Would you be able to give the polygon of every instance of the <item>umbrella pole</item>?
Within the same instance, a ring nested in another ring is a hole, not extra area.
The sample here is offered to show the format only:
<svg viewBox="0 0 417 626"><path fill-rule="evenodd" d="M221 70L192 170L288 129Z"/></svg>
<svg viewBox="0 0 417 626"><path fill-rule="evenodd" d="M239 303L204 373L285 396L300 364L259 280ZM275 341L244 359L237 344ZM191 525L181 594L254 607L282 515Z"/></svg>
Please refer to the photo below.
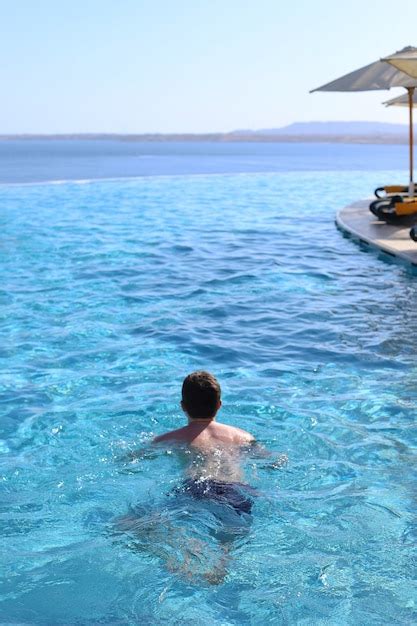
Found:
<svg viewBox="0 0 417 626"><path fill-rule="evenodd" d="M408 94L409 114L409 155L410 171L409 175L410 185L410 191L414 196L413 172L414 168L413 159L413 105L414 87L407 87Z"/></svg>

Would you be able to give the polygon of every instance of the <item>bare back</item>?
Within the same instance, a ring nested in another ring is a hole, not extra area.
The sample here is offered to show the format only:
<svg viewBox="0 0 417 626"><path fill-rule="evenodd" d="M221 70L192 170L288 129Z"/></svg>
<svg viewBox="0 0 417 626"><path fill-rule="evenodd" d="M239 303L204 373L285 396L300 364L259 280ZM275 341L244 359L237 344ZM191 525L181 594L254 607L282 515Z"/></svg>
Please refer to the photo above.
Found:
<svg viewBox="0 0 417 626"><path fill-rule="evenodd" d="M249 433L241 429L212 421L210 422L192 422L186 426L155 438L153 443L186 443L193 454L187 473L194 478L212 478L225 481L242 481L242 473L240 467L240 458L243 447L255 441L254 437Z"/></svg>
<svg viewBox="0 0 417 626"><path fill-rule="evenodd" d="M254 438L251 434L241 429L231 426L219 423L213 420L207 423L201 422L192 422L184 427L154 438L154 443L169 442L180 442L187 443L196 448L207 448L219 446L240 446L253 442Z"/></svg>

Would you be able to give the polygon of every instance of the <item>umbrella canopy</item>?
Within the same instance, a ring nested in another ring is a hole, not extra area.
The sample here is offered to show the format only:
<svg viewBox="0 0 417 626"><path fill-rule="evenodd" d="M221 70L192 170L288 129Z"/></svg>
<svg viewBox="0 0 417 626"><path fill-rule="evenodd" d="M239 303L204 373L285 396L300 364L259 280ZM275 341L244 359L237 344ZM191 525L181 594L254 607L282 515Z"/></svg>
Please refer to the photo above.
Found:
<svg viewBox="0 0 417 626"><path fill-rule="evenodd" d="M417 87L417 77L413 78L395 67L384 60L379 60L375 62L358 69L322 86L312 90L310 93L318 91L335 91L344 92L359 91L382 90L390 89L392 87ZM399 55L406 51L414 50L417 51L417 48L406 47L401 51L397 55ZM396 55L390 55L387 59L395 58Z"/></svg>
<svg viewBox="0 0 417 626"><path fill-rule="evenodd" d="M380 60L358 69L318 88L312 90L310 93L318 91L352 92L361 91L384 90L394 87L402 87L408 90L407 99L409 110L409 138L410 160L410 186L413 185L413 131L412 106L414 91L417 86L417 77L414 78L393 66L388 60L406 54L417 53L417 48L407 47L399 52L386 58L387 60Z"/></svg>
<svg viewBox="0 0 417 626"><path fill-rule="evenodd" d="M403 95L396 97L382 103L386 106L399 106L408 107L409 105L409 101L408 94L403 94ZM417 91L415 91L413 97L413 107L417 106Z"/></svg>
<svg viewBox="0 0 417 626"><path fill-rule="evenodd" d="M417 48L416 48L410 46L400 51L393 55L383 58L382 61L389 63L397 69L407 74L417 80Z"/></svg>

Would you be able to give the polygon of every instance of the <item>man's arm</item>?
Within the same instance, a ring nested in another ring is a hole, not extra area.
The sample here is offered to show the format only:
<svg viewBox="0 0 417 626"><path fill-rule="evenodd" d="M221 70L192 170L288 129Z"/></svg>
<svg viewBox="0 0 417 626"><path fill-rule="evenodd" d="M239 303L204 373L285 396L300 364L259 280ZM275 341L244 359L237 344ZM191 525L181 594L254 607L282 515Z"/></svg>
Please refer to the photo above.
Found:
<svg viewBox="0 0 417 626"><path fill-rule="evenodd" d="M117 460L124 463L128 463L135 462L139 460L149 460L153 459L157 457L157 453L155 449L152 449L150 445L152 442L150 444L139 449L133 450L119 457Z"/></svg>
<svg viewBox="0 0 417 626"><path fill-rule="evenodd" d="M285 453L281 453L277 455L266 448L261 444L254 439L249 445L248 448L248 452L251 457L257 459L271 459L271 461L262 466L265 469L279 469L285 465L288 461L288 457Z"/></svg>

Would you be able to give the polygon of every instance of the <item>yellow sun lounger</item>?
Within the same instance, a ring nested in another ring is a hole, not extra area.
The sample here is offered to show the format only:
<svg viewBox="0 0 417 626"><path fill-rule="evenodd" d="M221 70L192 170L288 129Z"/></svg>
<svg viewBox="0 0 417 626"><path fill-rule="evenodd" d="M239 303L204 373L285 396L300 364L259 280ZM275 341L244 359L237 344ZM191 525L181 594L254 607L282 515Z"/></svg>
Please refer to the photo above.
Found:
<svg viewBox="0 0 417 626"><path fill-rule="evenodd" d="M390 196L395 195L403 195L407 197L409 194L409 186L399 185L392 185L386 186L376 188L374 192L375 196L379 199L384 199Z"/></svg>
<svg viewBox="0 0 417 626"><path fill-rule="evenodd" d="M410 215L417 214L417 198L405 198L400 202L396 202L394 206L395 206L395 212L397 216Z"/></svg>
<svg viewBox="0 0 417 626"><path fill-rule="evenodd" d="M372 213L380 220L386 221L388 223L403 223L405 224L417 222L417 198L415 197L409 198L395 195L393 196L371 202L369 208Z"/></svg>

